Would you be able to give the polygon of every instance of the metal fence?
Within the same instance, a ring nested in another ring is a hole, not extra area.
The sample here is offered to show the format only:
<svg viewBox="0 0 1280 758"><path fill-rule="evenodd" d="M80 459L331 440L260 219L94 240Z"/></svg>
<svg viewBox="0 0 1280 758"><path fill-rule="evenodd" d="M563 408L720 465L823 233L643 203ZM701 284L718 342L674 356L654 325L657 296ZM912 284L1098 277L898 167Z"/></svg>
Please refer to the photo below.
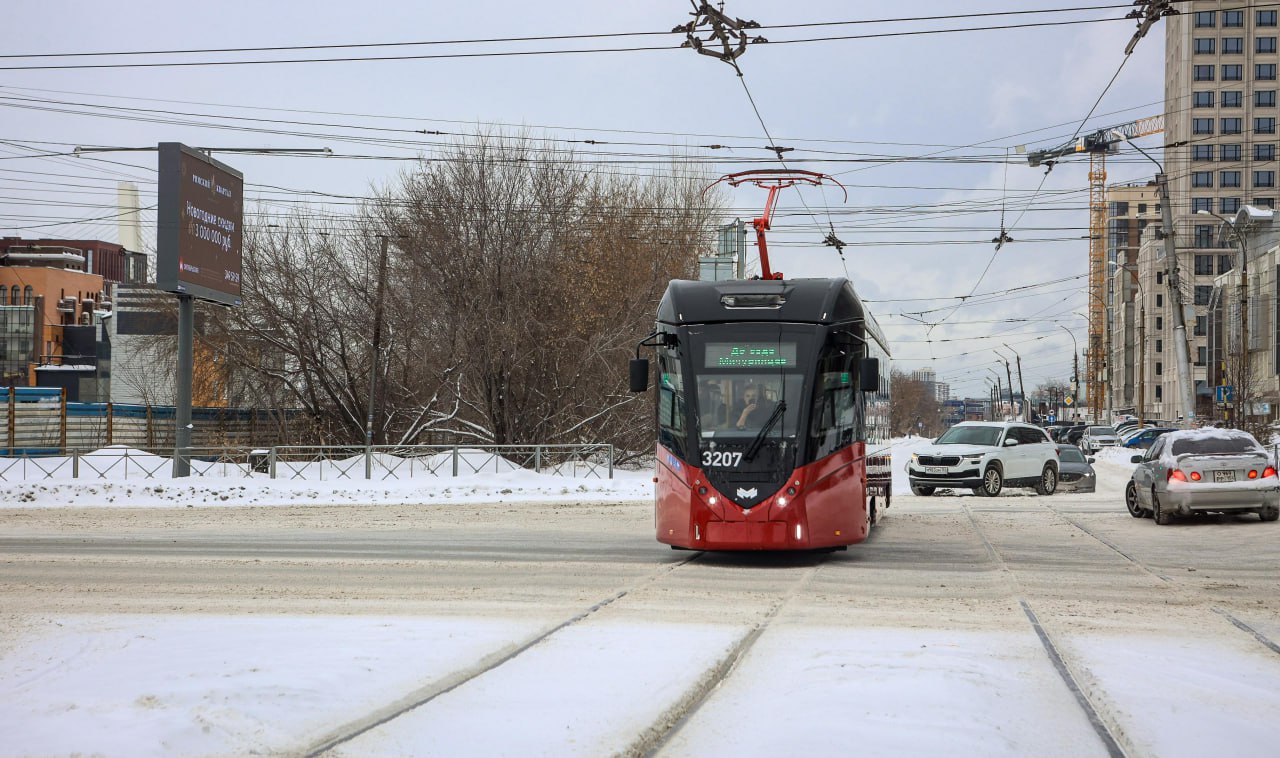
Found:
<svg viewBox="0 0 1280 758"><path fill-rule="evenodd" d="M190 477L244 479L254 478L309 481L410 480L423 477L440 478L527 471L562 477L612 479L614 472L614 447L608 444L582 444L578 445L533 445L275 446L268 448L221 447L192 447L182 451L190 466ZM172 478L174 450L154 451L128 447L110 447L92 450L70 450L63 454L22 453L0 457L0 482L55 480L131 480Z"/></svg>

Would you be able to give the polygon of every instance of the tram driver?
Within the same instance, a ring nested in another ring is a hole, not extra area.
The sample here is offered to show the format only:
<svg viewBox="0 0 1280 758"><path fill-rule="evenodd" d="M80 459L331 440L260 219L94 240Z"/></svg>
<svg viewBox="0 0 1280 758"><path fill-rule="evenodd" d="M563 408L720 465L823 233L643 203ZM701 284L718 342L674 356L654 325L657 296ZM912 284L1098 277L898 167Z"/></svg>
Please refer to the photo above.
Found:
<svg viewBox="0 0 1280 758"><path fill-rule="evenodd" d="M732 419L737 430L760 429L773 414L777 405L775 401L768 399L764 386L753 383L746 386L743 390L741 402L736 406Z"/></svg>

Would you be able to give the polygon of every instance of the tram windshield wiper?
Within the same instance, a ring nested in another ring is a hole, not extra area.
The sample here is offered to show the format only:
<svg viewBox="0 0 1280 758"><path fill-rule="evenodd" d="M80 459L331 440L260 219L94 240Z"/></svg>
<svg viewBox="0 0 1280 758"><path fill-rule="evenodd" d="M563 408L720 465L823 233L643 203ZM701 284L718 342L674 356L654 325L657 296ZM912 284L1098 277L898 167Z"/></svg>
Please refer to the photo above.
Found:
<svg viewBox="0 0 1280 758"><path fill-rule="evenodd" d="M780 400L775 409L751 443L744 455L744 458L749 461L754 459L760 448L766 436L772 428L781 418L786 408L785 401Z"/></svg>

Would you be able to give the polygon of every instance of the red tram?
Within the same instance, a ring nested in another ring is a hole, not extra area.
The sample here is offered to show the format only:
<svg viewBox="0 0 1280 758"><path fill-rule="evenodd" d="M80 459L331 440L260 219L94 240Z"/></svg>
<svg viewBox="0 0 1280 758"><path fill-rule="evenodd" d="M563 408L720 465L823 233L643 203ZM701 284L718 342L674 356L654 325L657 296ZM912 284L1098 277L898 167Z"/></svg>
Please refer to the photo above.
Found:
<svg viewBox="0 0 1280 758"><path fill-rule="evenodd" d="M843 547L865 540L880 508L888 507L891 495L890 455L887 447L889 354L883 334L847 279L768 279L670 283L659 307L656 332L641 344L657 348L657 451L656 539L677 548L704 550L799 550ZM650 379L648 361L638 357L632 364L631 390L644 392Z"/></svg>

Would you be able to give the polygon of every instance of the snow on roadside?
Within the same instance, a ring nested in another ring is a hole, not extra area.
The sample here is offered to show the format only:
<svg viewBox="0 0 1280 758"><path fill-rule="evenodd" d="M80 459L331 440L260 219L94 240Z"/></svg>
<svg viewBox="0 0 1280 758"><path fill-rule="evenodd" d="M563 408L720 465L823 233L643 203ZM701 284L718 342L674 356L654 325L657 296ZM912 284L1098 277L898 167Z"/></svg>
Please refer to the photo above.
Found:
<svg viewBox="0 0 1280 758"><path fill-rule="evenodd" d="M91 755L136 756L290 753L354 715L367 713L413 691L425 681L436 681L537 630L537 619L511 620L373 617L192 617L123 615L110 617L78 616L51 619L39 635L0 658L0 725L5 755Z"/></svg>

